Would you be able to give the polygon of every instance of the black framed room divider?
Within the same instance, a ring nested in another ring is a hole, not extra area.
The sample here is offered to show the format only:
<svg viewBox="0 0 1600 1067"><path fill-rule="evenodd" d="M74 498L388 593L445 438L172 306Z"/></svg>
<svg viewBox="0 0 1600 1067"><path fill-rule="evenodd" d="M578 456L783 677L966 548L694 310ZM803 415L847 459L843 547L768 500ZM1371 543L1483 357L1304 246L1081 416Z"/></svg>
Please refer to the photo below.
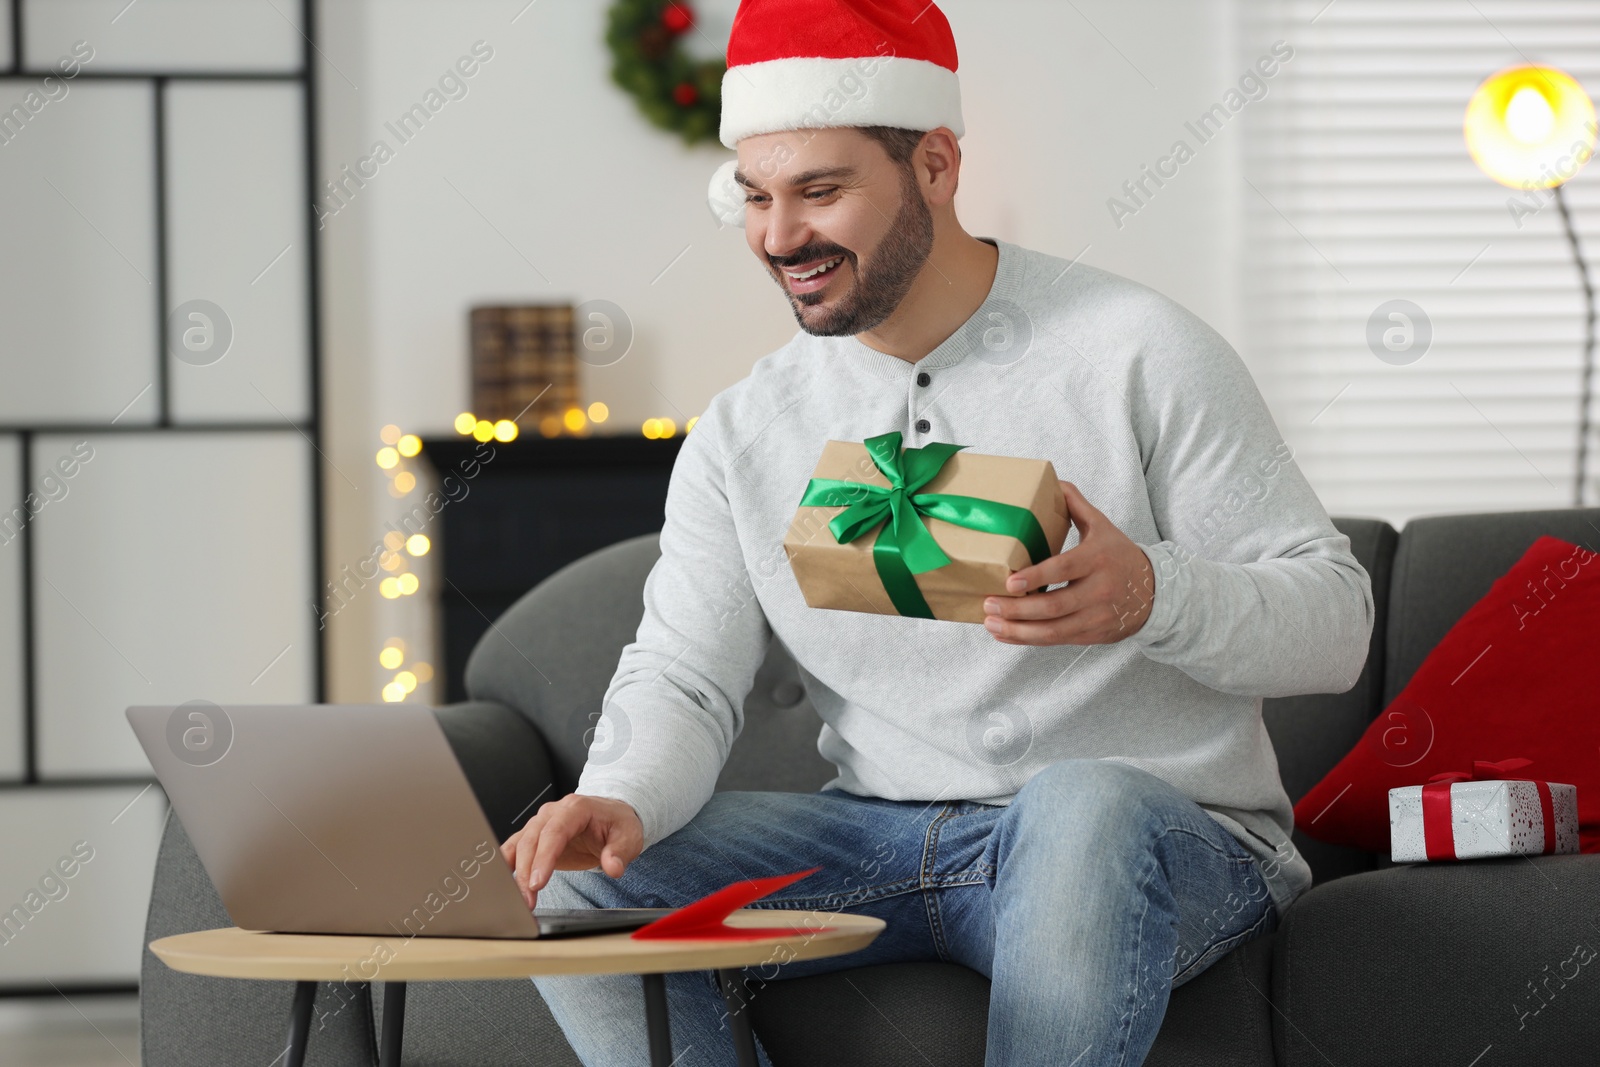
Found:
<svg viewBox="0 0 1600 1067"><path fill-rule="evenodd" d="M317 217L317 52L313 0L213 0L202 7L163 0L0 0L0 855L0 994L136 989L146 896L166 803L122 714L127 704L191 702L288 703L323 699L327 664L315 610L324 584Z"/></svg>

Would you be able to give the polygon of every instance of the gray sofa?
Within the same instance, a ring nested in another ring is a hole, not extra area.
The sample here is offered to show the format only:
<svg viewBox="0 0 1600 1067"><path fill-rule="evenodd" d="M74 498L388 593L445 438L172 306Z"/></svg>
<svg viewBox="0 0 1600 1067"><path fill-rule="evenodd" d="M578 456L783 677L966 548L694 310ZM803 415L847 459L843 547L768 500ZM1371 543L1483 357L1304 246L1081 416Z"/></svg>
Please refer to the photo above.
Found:
<svg viewBox="0 0 1600 1067"><path fill-rule="evenodd" d="M1593 1062L1600 1047L1600 969L1561 975L1577 945L1600 950L1600 856L1569 856L1394 867L1383 857L1324 845L1296 836L1318 879L1272 935L1244 945L1174 993L1148 1065L1174 1067L1555 1064ZM584 760L585 737L623 645L632 640L642 612L640 589L658 551L653 534L598 551L542 582L504 615L477 646L468 668L469 702L438 709L438 716L491 821L503 838L547 784L553 797L571 789ZM1457 618L1543 533L1600 549L1600 508L1428 518L1414 521L1399 535L1385 522L1337 519L1372 578L1379 613L1368 662L1357 684L1345 694L1267 700L1264 711L1290 795L1298 799L1348 750ZM955 964L917 962L773 983L751 1002L754 1022L778 1067L865 1063L884 1067L967 1067L983 1063L988 982ZM171 971L145 949L142 977L142 1050L144 1067L270 1064L283 1048L293 984L200 978ZM410 984L406 1008L405 1064L447 1067L578 1064L530 981ZM791 659L775 641L747 703L747 722L718 788L813 790L833 773L814 751L818 726ZM177 818L170 817L160 848L145 939L230 923ZM308 1065L373 1065L381 997L358 998L326 982L319 987Z"/></svg>

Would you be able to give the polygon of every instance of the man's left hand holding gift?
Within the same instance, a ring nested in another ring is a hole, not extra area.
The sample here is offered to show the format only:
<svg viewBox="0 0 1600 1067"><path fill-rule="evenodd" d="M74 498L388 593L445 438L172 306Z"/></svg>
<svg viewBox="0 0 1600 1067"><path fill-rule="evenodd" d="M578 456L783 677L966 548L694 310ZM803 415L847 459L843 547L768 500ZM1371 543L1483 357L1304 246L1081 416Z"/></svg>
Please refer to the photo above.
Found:
<svg viewBox="0 0 1600 1067"><path fill-rule="evenodd" d="M1155 590L1153 569L1145 552L1084 497L1073 483L1062 480L1061 485L1071 523L1079 531L1078 545L1011 574L1006 585L1013 592L1066 582L1062 588L1013 597L992 596L985 599L985 625L999 642L1024 645L1103 644L1116 642L1135 634L1150 616Z"/></svg>

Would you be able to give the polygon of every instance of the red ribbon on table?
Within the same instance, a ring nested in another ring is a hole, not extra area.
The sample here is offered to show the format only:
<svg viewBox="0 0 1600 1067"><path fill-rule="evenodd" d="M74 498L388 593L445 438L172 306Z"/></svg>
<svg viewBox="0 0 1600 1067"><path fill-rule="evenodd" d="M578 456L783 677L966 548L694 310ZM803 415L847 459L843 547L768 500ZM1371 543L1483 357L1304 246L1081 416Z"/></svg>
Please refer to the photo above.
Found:
<svg viewBox="0 0 1600 1067"><path fill-rule="evenodd" d="M1556 841L1553 797L1547 781L1513 776L1510 772L1530 765L1532 761L1525 758L1510 758L1497 762L1475 761L1471 771L1448 771L1432 776L1422 789L1422 808L1426 856L1431 861L1456 858L1452 821L1451 785L1456 782L1491 780L1530 781L1535 783L1540 800L1544 826L1544 853L1554 853Z"/></svg>

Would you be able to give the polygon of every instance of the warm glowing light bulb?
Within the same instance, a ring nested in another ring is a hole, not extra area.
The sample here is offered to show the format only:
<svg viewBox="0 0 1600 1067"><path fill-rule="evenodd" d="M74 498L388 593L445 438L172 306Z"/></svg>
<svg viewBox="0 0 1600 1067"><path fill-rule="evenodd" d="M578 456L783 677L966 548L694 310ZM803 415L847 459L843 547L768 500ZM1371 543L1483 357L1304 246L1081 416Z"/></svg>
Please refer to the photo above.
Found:
<svg viewBox="0 0 1600 1067"><path fill-rule="evenodd" d="M589 420L595 423L603 423L609 416L609 408L605 403L596 401L592 403L588 406L587 413Z"/></svg>
<svg viewBox="0 0 1600 1067"><path fill-rule="evenodd" d="M456 416L453 425L458 434L467 435L472 433L478 421L471 412L462 412Z"/></svg>
<svg viewBox="0 0 1600 1067"><path fill-rule="evenodd" d="M400 685L403 689L408 694L416 689L418 683L415 675L410 671L402 671L395 675L394 684Z"/></svg>
<svg viewBox="0 0 1600 1067"><path fill-rule="evenodd" d="M673 437L677 429L675 420L669 417L664 417L659 420L660 432L660 437L664 439Z"/></svg>
<svg viewBox="0 0 1600 1067"><path fill-rule="evenodd" d="M400 569L403 565L403 561L397 552L387 551L380 555L379 561L380 565L384 570L392 572Z"/></svg>
<svg viewBox="0 0 1600 1067"><path fill-rule="evenodd" d="M399 462L400 457L395 448L385 447L376 452L376 462L379 467L387 470L395 467Z"/></svg>
<svg viewBox="0 0 1600 1067"><path fill-rule="evenodd" d="M404 535L397 531L391 530L384 535L383 542L384 546L392 551L397 551L403 546L405 539Z"/></svg>
<svg viewBox="0 0 1600 1067"><path fill-rule="evenodd" d="M402 702L407 694L405 688L394 681L382 687L382 697L385 702Z"/></svg>
<svg viewBox="0 0 1600 1067"><path fill-rule="evenodd" d="M515 440L518 434L518 426L510 420L502 419L494 423L493 430L493 435L496 440L503 442L509 442Z"/></svg>
<svg viewBox="0 0 1600 1067"><path fill-rule="evenodd" d="M413 457L419 454L422 448L421 438L413 434L407 434L400 437L396 443L397 450L402 456Z"/></svg>
<svg viewBox="0 0 1600 1067"><path fill-rule="evenodd" d="M563 416L564 427L575 433L584 429L587 423L587 418L581 409L574 407L567 410Z"/></svg>
<svg viewBox="0 0 1600 1067"><path fill-rule="evenodd" d="M393 670L398 668L404 663L404 653L399 648L387 647L379 652L379 664L386 669Z"/></svg>
<svg viewBox="0 0 1600 1067"><path fill-rule="evenodd" d="M387 599L394 599L401 595L398 580L392 577L387 577L381 582L379 588L380 594Z"/></svg>
<svg viewBox="0 0 1600 1067"><path fill-rule="evenodd" d="M486 420L480 420L476 423L472 433L473 438L481 442L486 442L493 438L494 434L494 428L492 423Z"/></svg>
<svg viewBox="0 0 1600 1067"><path fill-rule="evenodd" d="M421 556L427 554L431 547L431 541L424 535L419 533L413 535L406 540L405 545L406 550L413 556Z"/></svg>
<svg viewBox="0 0 1600 1067"><path fill-rule="evenodd" d="M409 493L416 487L417 481L416 477L411 471L401 471L394 476L394 487L402 494Z"/></svg>
<svg viewBox="0 0 1600 1067"><path fill-rule="evenodd" d="M685 432L686 434L692 430L697 423L699 416L693 416L688 419L685 425Z"/></svg>
<svg viewBox="0 0 1600 1067"><path fill-rule="evenodd" d="M1522 144L1540 144L1547 140L1554 127L1555 113L1543 93L1531 86L1524 86L1516 91L1506 106L1504 118L1508 132Z"/></svg>
<svg viewBox="0 0 1600 1067"><path fill-rule="evenodd" d="M648 439L658 439L661 435L660 419L650 418L645 420L642 426L642 435Z"/></svg>
<svg viewBox="0 0 1600 1067"><path fill-rule="evenodd" d="M1556 187L1573 178L1593 156L1596 138L1596 110L1587 93L1573 77L1557 68L1534 65L1507 67L1482 81L1469 99L1463 122L1463 134L1469 155L1484 173L1507 187L1527 191Z"/></svg>
<svg viewBox="0 0 1600 1067"><path fill-rule="evenodd" d="M542 436L548 438L559 436L562 425L560 417L552 414L541 416L539 423L539 431Z"/></svg>
<svg viewBox="0 0 1600 1067"><path fill-rule="evenodd" d="M380 439L387 445L394 445L401 438L401 431L399 427L393 424L388 424L383 427L380 432Z"/></svg>
<svg viewBox="0 0 1600 1067"><path fill-rule="evenodd" d="M403 595L410 595L416 593L420 585L418 577L413 573L409 573L402 574L396 579L400 593Z"/></svg>

